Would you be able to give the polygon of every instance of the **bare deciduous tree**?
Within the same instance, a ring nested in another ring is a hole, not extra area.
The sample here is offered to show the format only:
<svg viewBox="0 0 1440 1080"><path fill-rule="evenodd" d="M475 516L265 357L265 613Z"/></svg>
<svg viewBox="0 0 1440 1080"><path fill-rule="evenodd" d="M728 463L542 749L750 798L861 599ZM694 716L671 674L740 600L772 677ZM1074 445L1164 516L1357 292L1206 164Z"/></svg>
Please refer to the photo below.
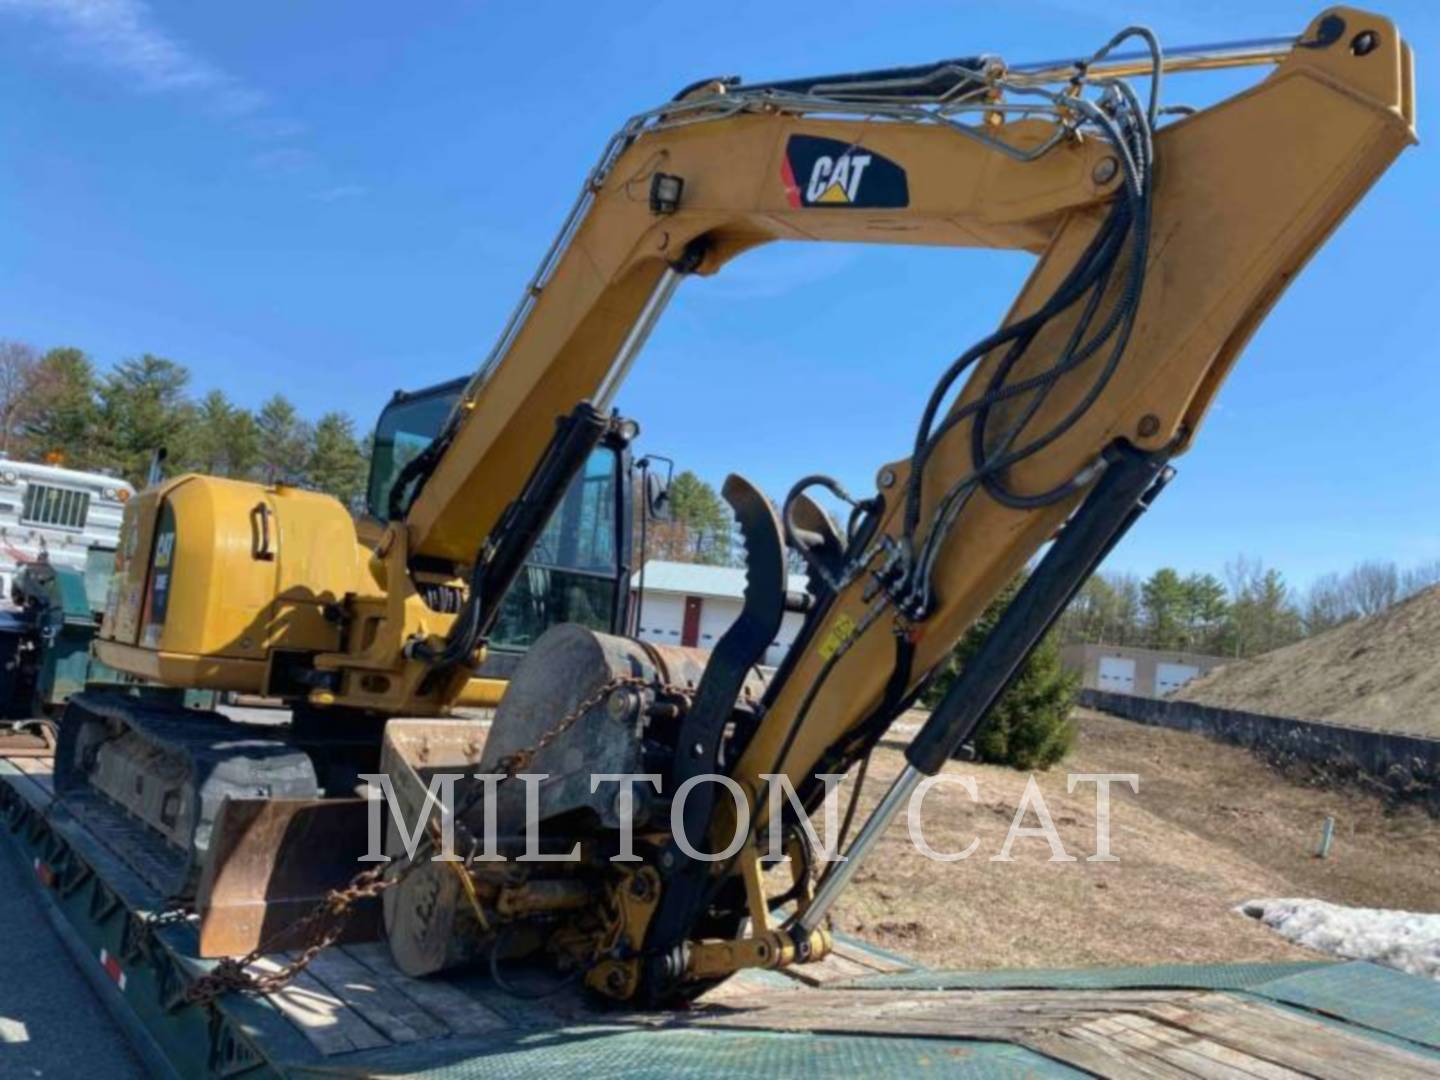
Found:
<svg viewBox="0 0 1440 1080"><path fill-rule="evenodd" d="M0 454L9 455L16 449L16 437L21 427L26 408L30 404L40 360L39 353L31 346L20 341L0 340Z"/></svg>
<svg viewBox="0 0 1440 1080"><path fill-rule="evenodd" d="M1408 569L1402 574L1400 582L1400 597L1405 598L1432 587L1440 583L1440 558Z"/></svg>
<svg viewBox="0 0 1440 1080"><path fill-rule="evenodd" d="M1329 573L1318 578L1312 583L1304 599L1302 614L1306 635L1322 633L1356 617L1349 598L1345 580L1338 573Z"/></svg>
<svg viewBox="0 0 1440 1080"><path fill-rule="evenodd" d="M1361 617L1378 614L1394 604L1400 597L1399 575L1394 562L1367 561L1357 564L1345 577L1345 590L1352 609Z"/></svg>

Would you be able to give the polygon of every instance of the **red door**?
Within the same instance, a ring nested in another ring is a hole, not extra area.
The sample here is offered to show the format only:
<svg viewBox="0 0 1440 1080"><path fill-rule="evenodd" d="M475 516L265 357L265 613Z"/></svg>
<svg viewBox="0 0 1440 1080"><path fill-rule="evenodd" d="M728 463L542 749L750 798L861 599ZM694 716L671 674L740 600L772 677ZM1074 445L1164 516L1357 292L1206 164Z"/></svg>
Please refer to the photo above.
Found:
<svg viewBox="0 0 1440 1080"><path fill-rule="evenodd" d="M703 602L701 598L688 595L685 599L685 607L682 628L681 642L682 646L696 646L699 640L701 611Z"/></svg>

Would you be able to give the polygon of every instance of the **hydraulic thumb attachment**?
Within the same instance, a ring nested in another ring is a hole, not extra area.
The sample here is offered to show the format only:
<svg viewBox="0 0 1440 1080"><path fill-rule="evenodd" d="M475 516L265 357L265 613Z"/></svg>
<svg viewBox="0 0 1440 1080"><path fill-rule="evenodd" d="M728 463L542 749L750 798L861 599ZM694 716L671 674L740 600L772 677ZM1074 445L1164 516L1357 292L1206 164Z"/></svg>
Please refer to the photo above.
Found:
<svg viewBox="0 0 1440 1080"><path fill-rule="evenodd" d="M811 902L795 919L790 932L798 947L818 927L871 848L925 777L935 774L976 731L1029 656L1083 584L1175 474L1167 464L1168 452L1146 453L1120 441L1105 453L1106 467L1087 498L1072 515L973 658L969 660L906 751L907 765L854 841L843 862L834 862Z"/></svg>

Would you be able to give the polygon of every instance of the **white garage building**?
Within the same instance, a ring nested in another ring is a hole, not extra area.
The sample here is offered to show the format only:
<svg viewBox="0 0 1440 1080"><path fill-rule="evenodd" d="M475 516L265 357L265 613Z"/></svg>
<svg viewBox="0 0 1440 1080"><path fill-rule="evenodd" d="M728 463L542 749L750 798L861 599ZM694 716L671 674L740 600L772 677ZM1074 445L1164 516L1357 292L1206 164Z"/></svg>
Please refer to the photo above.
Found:
<svg viewBox="0 0 1440 1080"><path fill-rule="evenodd" d="M1083 688L1150 697L1165 697L1196 677L1227 662L1227 658L1191 652L1155 650L1137 647L1094 644L1071 644L1061 648L1061 661L1066 668L1079 674Z"/></svg>
<svg viewBox="0 0 1440 1080"><path fill-rule="evenodd" d="M745 582L745 570L737 568L652 560L645 565L643 596L639 595L641 575L637 573L631 582L640 616L635 637L657 643L713 649L724 632L740 613ZM767 651L763 662L771 667L778 664L798 633L803 617L800 613L786 612L776 639ZM790 575L788 590L802 593L806 585L805 574Z"/></svg>

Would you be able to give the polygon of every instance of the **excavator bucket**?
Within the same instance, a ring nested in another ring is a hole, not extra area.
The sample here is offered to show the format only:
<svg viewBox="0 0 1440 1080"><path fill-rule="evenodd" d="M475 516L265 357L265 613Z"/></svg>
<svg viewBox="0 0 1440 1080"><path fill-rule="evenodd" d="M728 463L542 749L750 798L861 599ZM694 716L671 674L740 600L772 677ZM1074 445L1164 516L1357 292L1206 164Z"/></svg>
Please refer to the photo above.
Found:
<svg viewBox="0 0 1440 1080"><path fill-rule="evenodd" d="M206 958L242 955L260 947L268 952L302 948L311 942L309 931L323 928L297 924L334 889L342 888L370 864L359 861L366 852L368 800L361 798L325 799L231 799L225 801L214 824L209 860L198 889L197 906L201 918L200 955ZM366 941L380 938L380 906L373 898L355 905L340 941Z"/></svg>

